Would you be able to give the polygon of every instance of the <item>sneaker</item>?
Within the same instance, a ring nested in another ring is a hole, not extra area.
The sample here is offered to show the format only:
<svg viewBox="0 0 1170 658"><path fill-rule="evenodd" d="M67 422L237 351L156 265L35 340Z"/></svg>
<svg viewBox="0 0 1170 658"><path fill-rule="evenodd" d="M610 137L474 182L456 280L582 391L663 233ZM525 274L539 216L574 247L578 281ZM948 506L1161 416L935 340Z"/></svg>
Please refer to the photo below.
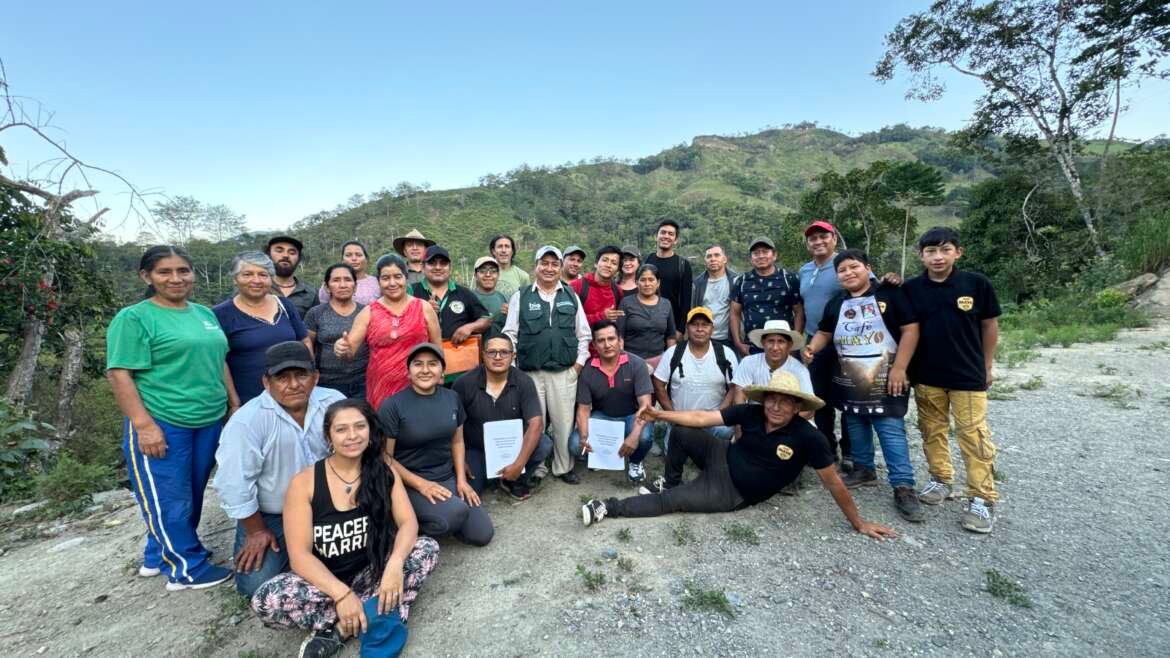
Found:
<svg viewBox="0 0 1170 658"><path fill-rule="evenodd" d="M853 470L842 479L847 488L852 489L864 486L875 486L878 484L875 470L856 465Z"/></svg>
<svg viewBox="0 0 1170 658"><path fill-rule="evenodd" d="M668 487L664 476L658 476L647 486L643 486L639 487L639 494L645 495L650 494L660 494L666 491L670 487Z"/></svg>
<svg viewBox="0 0 1170 658"><path fill-rule="evenodd" d="M894 498L897 511L908 521L916 523L920 523L925 520L924 513L920 504L919 498L912 486L899 486L894 489Z"/></svg>
<svg viewBox="0 0 1170 658"><path fill-rule="evenodd" d="M166 586L166 590L171 591L196 590L209 588L220 584L227 581L232 578L233 572L223 567L211 565L203 574L189 582L185 582L173 580L168 582Z"/></svg>
<svg viewBox="0 0 1170 658"><path fill-rule="evenodd" d="M343 649L343 641L335 625L325 630L312 632L302 643L298 654L298 658L325 658L336 655Z"/></svg>
<svg viewBox="0 0 1170 658"><path fill-rule="evenodd" d="M580 483L580 479L578 475L572 471L556 476L564 483L572 485L576 485Z"/></svg>
<svg viewBox="0 0 1170 658"><path fill-rule="evenodd" d="M980 497L972 497L967 503L961 518L961 525L966 530L982 534L990 534L994 524L994 504L987 501Z"/></svg>
<svg viewBox="0 0 1170 658"><path fill-rule="evenodd" d="M633 482L643 482L646 478L644 465L641 463L635 463L631 462L628 464L627 473L628 479Z"/></svg>
<svg viewBox="0 0 1170 658"><path fill-rule="evenodd" d="M929 505L938 505L942 503L950 497L952 492L951 485L940 481L932 476L927 485L919 492L918 496L921 503Z"/></svg>
<svg viewBox="0 0 1170 658"><path fill-rule="evenodd" d="M854 468L854 464L852 459L842 459L838 466L839 473L843 475L847 475L853 472Z"/></svg>
<svg viewBox="0 0 1170 658"><path fill-rule="evenodd" d="M595 499L591 499L582 506L582 517L584 525L588 526L601 520L607 515L607 509L605 505L602 501Z"/></svg>
<svg viewBox="0 0 1170 658"><path fill-rule="evenodd" d="M162 570L158 567L149 567L144 564L138 568L137 575L144 578L148 578L160 575Z"/></svg>
<svg viewBox="0 0 1170 658"><path fill-rule="evenodd" d="M501 477L499 484L500 489L516 500L521 501L528 499L531 494L529 487L523 483L518 481L512 482L504 480Z"/></svg>

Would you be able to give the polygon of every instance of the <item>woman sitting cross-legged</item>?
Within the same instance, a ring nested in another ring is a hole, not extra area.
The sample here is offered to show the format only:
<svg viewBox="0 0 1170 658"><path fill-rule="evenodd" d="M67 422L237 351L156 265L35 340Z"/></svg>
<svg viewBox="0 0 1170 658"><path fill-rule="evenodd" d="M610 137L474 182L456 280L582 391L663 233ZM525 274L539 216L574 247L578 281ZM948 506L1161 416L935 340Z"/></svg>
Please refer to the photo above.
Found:
<svg viewBox="0 0 1170 658"><path fill-rule="evenodd" d="M452 534L465 543L478 546L488 545L494 534L493 525L477 494L468 481L470 476L466 463L463 430L466 414L458 395L453 390L442 387L445 365L441 347L432 343L423 343L414 347L406 357L410 386L384 401L377 412L387 436L387 454L393 457L395 472L404 483L422 533L435 537Z"/></svg>
<svg viewBox="0 0 1170 658"><path fill-rule="evenodd" d="M364 400L348 399L332 403L324 417L324 432L332 454L296 475L289 484L284 509L284 532L292 572L281 574L262 584L252 598L252 608L267 626L306 629L312 631L301 647L300 656L324 657L338 653L346 639L363 634L376 620L368 618L362 604L376 595L378 615L397 609L404 622L422 584L437 563L439 547L434 539L418 536L418 525L401 480L395 476L386 456L385 440L373 411Z"/></svg>

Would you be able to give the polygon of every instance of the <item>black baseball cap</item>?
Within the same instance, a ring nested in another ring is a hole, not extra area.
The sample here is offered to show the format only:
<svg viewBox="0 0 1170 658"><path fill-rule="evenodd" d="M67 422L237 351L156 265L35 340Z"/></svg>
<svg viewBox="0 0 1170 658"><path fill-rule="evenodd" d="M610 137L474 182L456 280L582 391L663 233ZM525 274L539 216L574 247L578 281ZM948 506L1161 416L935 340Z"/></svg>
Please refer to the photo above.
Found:
<svg viewBox="0 0 1170 658"><path fill-rule="evenodd" d="M285 341L271 346L265 353L266 363L265 374L272 376L288 369L295 368L303 369L311 373L316 369L308 347L300 341Z"/></svg>
<svg viewBox="0 0 1170 658"><path fill-rule="evenodd" d="M430 352L438 357L445 370L446 364L442 348L440 346L430 342L425 342L417 345L410 350L406 359L406 363L408 366L415 356L421 352Z"/></svg>
<svg viewBox="0 0 1170 658"><path fill-rule="evenodd" d="M749 252L753 250L758 246L761 245L765 246L774 251L775 251L775 245L773 241L766 237L760 236L752 241L749 246Z"/></svg>
<svg viewBox="0 0 1170 658"><path fill-rule="evenodd" d="M429 262L436 258L442 258L451 261L448 251L444 247L437 245L432 245L427 248L423 262Z"/></svg>
<svg viewBox="0 0 1170 658"><path fill-rule="evenodd" d="M270 250L273 245L279 243L287 243L293 245L299 252L303 252L303 244L300 240L290 236L284 235L278 235L269 239L267 243L266 252Z"/></svg>

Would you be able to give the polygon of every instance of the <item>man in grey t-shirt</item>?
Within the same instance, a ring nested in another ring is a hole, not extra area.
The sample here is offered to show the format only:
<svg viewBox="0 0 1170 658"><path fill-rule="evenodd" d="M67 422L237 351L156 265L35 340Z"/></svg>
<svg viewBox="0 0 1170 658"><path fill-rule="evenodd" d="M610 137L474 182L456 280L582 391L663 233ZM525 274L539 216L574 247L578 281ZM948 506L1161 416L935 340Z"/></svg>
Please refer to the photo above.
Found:
<svg viewBox="0 0 1170 658"><path fill-rule="evenodd" d="M706 270L695 279L692 302L695 306L700 306L710 309L713 319L712 341L730 348L734 351L735 347L730 335L730 311L732 283L739 274L728 266L728 259L721 245L712 245L705 250L704 257Z"/></svg>

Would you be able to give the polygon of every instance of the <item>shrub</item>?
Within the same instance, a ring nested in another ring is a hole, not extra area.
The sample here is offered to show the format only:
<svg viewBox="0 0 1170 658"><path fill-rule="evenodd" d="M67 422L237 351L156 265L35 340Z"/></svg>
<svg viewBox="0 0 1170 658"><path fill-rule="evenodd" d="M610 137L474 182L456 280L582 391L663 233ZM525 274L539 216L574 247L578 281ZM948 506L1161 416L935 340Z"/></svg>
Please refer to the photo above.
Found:
<svg viewBox="0 0 1170 658"><path fill-rule="evenodd" d="M1159 215L1147 215L1135 221L1128 236L1118 249L1118 253L1122 261L1133 275L1149 272L1159 272L1170 266L1170 212Z"/></svg>
<svg viewBox="0 0 1170 658"><path fill-rule="evenodd" d="M50 446L48 440L55 432L52 426L38 421L34 418L18 411L5 401L0 400L0 501L27 498L33 491L33 477L43 470L45 458Z"/></svg>
<svg viewBox="0 0 1170 658"><path fill-rule="evenodd" d="M106 490L116 483L113 468L103 464L84 464L66 453L62 453L51 469L36 478L37 489L42 497L56 503L64 503L83 499L94 493Z"/></svg>

